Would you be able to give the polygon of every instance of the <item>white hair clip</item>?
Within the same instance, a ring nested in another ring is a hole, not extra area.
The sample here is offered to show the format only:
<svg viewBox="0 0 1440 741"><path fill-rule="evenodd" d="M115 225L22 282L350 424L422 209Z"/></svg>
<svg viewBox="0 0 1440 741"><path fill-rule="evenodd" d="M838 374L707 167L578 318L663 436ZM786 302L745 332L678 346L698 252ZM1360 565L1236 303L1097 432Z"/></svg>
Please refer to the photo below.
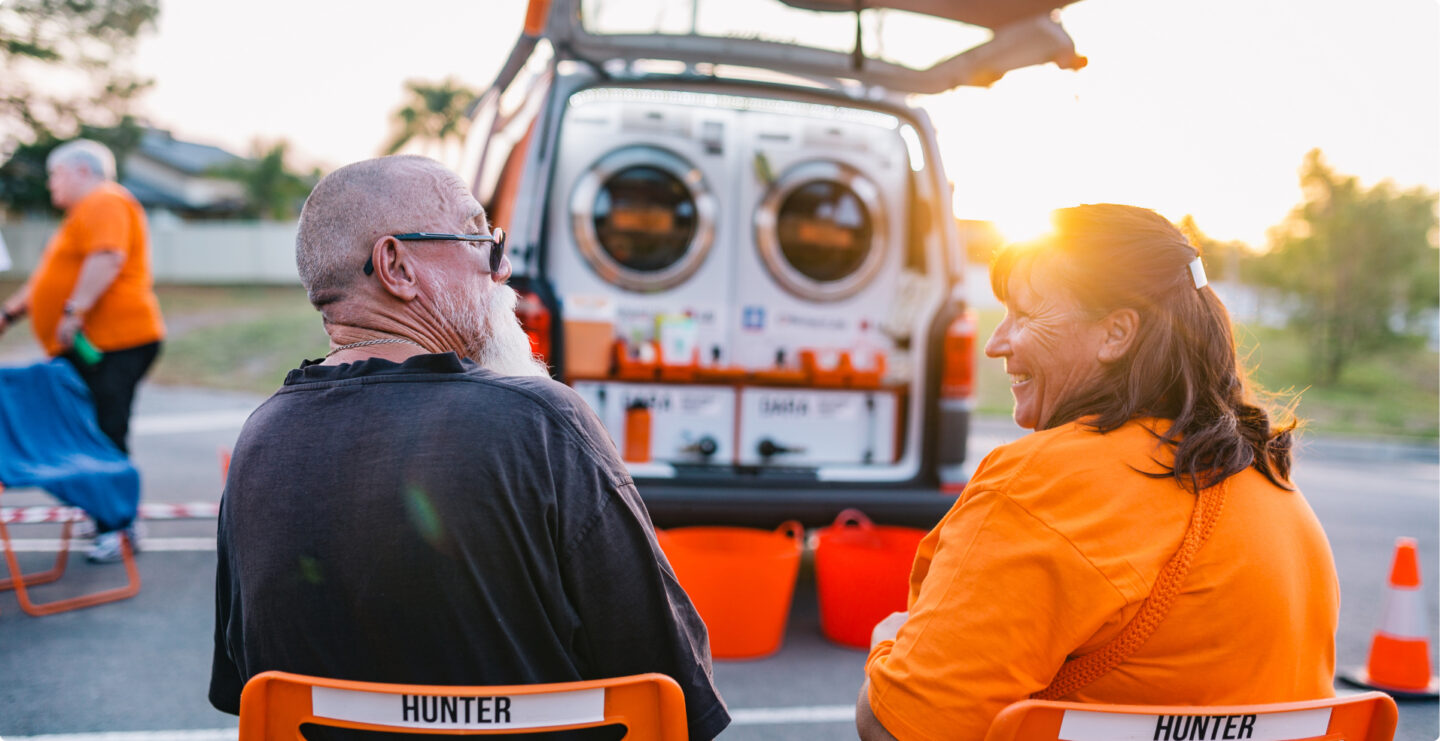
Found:
<svg viewBox="0 0 1440 741"><path fill-rule="evenodd" d="M1208 281L1201 258L1198 256L1189 263L1189 269L1193 279L1195 287L1198 290L1206 286Z"/></svg>

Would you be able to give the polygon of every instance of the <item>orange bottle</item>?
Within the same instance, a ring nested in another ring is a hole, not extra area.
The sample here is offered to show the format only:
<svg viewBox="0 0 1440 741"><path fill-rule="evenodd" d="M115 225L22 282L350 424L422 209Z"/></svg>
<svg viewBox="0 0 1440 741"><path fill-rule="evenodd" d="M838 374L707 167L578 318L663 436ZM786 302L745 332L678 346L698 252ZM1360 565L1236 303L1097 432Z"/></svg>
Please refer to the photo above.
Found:
<svg viewBox="0 0 1440 741"><path fill-rule="evenodd" d="M651 440L652 416L647 404L641 400L635 400L626 408L624 448L624 461L638 463L650 462L651 457Z"/></svg>

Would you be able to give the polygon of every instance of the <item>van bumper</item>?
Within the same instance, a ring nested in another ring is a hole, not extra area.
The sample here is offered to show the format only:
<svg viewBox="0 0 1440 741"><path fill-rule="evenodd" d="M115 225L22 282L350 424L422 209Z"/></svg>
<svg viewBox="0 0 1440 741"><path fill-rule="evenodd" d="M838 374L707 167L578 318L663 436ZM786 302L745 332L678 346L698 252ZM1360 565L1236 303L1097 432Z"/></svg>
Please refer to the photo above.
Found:
<svg viewBox="0 0 1440 741"><path fill-rule="evenodd" d="M831 485L808 487L733 487L679 486L671 484L639 481L637 487L656 527L665 528L692 525L730 525L771 529L788 520L800 520L807 528L832 524L840 512L849 508L858 509L876 523L931 529L955 503L956 496L934 487L897 486L884 488L848 488Z"/></svg>

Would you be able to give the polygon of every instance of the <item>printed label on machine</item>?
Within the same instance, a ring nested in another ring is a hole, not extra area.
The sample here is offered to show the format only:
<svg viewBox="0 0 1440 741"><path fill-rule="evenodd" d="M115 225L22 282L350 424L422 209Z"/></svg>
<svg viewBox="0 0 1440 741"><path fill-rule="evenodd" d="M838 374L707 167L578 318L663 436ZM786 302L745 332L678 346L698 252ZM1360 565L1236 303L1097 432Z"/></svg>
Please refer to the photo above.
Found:
<svg viewBox="0 0 1440 741"><path fill-rule="evenodd" d="M776 465L865 464L887 463L893 459L896 445L897 397L894 392L837 390L831 391L745 389L741 391L737 453L742 464Z"/></svg>
<svg viewBox="0 0 1440 741"><path fill-rule="evenodd" d="M701 463L729 462L732 451L736 396L734 388L713 386L676 386L672 385L616 382L576 382L575 389L595 410L618 445L623 445L625 437L625 410L636 401L643 402L649 410L654 461Z"/></svg>
<svg viewBox="0 0 1440 741"><path fill-rule="evenodd" d="M764 393L757 394L759 416L763 419L794 419L809 418L830 421L846 421L859 418L864 406L864 399L858 394L837 395L812 393L783 392L770 394Z"/></svg>

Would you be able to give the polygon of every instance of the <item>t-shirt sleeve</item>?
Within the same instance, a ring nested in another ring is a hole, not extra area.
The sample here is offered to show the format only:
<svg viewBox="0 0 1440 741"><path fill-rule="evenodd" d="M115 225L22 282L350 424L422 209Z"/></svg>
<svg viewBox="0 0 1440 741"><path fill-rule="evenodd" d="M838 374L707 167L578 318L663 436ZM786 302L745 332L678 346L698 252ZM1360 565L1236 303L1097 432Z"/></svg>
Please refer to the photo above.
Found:
<svg viewBox="0 0 1440 741"><path fill-rule="evenodd" d="M911 606L910 615L893 642L878 643L867 661L870 707L886 729L901 739L982 738L998 711L1047 686L1066 659L1124 606L1125 601L1108 580L1063 536L1002 493L981 490L970 497L944 520L929 570Z"/></svg>
<svg viewBox="0 0 1440 741"><path fill-rule="evenodd" d="M119 196L107 193L103 197L89 198L77 207L77 212L70 215L73 222L74 249L86 256L102 251L115 251L125 255L130 241L133 215L127 203Z"/></svg>
<svg viewBox="0 0 1440 741"><path fill-rule="evenodd" d="M216 578L215 621L212 671L208 696L211 703L217 710L238 715L241 693L243 685L239 669L230 656L226 637L231 613L232 589L223 530L219 539Z"/></svg>
<svg viewBox="0 0 1440 741"><path fill-rule="evenodd" d="M684 691L690 739L712 739L729 724L729 714L714 685L707 630L657 544L651 524L632 483L627 482L611 491L579 535L564 550L562 568L567 590L580 616L579 652L598 677L657 672L673 677Z"/></svg>

